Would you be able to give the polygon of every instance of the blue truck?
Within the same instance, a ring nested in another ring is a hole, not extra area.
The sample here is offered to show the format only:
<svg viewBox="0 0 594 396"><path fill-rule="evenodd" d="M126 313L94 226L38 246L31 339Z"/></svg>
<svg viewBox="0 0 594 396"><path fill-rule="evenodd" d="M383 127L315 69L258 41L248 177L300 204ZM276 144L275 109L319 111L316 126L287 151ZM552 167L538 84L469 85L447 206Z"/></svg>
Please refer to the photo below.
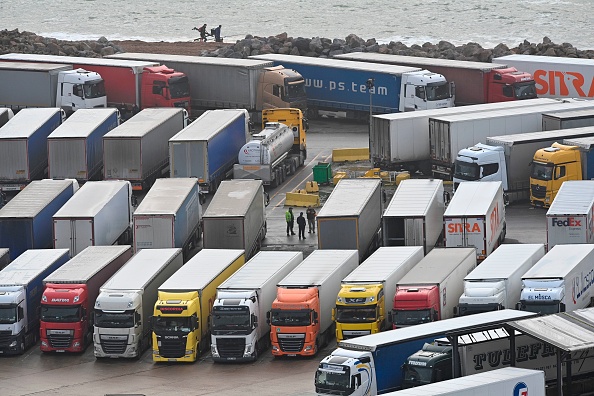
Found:
<svg viewBox="0 0 594 396"><path fill-rule="evenodd" d="M209 193L216 191L220 182L232 174L233 166L237 162L239 150L247 143L249 135L249 116L247 110L239 109L226 109L222 110L209 110L169 140L170 177L190 177L198 179L201 192Z"/></svg>
<svg viewBox="0 0 594 396"><path fill-rule="evenodd" d="M71 198L78 188L78 183L73 180L57 180L46 179L38 181L33 181L4 206L0 210L0 247L9 248L12 261L27 249L43 249L52 247L53 241L53 227L52 216Z"/></svg>
<svg viewBox="0 0 594 396"><path fill-rule="evenodd" d="M64 110L56 108L31 108L21 110L4 125L0 129L0 191L19 191L31 181L43 179L47 174L47 164L48 160L47 149L47 138L66 118Z"/></svg>
<svg viewBox="0 0 594 396"><path fill-rule="evenodd" d="M0 322L0 354L22 354L30 346L36 343L39 335L39 314L43 289L43 280L69 260L69 249L32 249L25 252L0 271L0 310L2 314Z"/></svg>
<svg viewBox="0 0 594 396"><path fill-rule="evenodd" d="M448 83L443 75L430 72L421 68L323 58L317 58L277 54L252 55L253 59L272 61L274 65L296 70L305 80L309 118L315 118L322 114L352 118L367 118L370 112L378 114L448 107L454 106L453 83Z"/></svg>

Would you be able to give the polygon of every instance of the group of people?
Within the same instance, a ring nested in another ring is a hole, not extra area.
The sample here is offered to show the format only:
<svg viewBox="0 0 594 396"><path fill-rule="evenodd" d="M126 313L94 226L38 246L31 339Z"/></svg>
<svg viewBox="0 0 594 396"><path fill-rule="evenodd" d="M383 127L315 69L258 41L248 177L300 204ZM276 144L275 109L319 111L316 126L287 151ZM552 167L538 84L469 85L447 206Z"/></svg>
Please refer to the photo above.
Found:
<svg viewBox="0 0 594 396"><path fill-rule="evenodd" d="M208 36L214 37L215 42L222 42L221 33L221 29L222 25L218 25L217 27L211 29L210 33L207 32L207 24L203 24L200 28L195 27L191 30L196 30L200 33L200 37L194 40L195 41L206 42Z"/></svg>
<svg viewBox="0 0 594 396"><path fill-rule="evenodd" d="M293 231L295 219L293 212L293 208L291 206L285 214L287 226L286 230L287 236L295 235L294 231ZM309 227L308 233L315 233L315 218L317 214L315 209L310 205L306 211L307 220L307 224ZM296 220L298 227L299 240L306 239L305 234L306 223L306 219L303 212L300 213Z"/></svg>

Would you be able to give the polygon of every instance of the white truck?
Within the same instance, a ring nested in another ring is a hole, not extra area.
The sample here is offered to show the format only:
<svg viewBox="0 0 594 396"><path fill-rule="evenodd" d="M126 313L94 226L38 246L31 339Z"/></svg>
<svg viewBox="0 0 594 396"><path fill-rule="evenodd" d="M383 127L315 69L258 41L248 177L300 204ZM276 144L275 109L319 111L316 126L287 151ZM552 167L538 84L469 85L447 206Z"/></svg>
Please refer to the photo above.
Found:
<svg viewBox="0 0 594 396"><path fill-rule="evenodd" d="M546 216L547 246L549 250L559 244L590 244L594 243L594 180L573 180L564 182L548 210Z"/></svg>
<svg viewBox="0 0 594 396"><path fill-rule="evenodd" d="M545 255L545 249L544 244L505 244L500 247L464 278L464 293L460 297L456 315L463 316L483 312L505 309L514 309L519 300L522 287L521 277Z"/></svg>
<svg viewBox="0 0 594 396"><path fill-rule="evenodd" d="M151 322L154 306L158 297L158 288L183 265L182 249L174 249L146 249L139 252L135 255L103 285L94 305L94 354L96 358L132 358L139 357L150 344L152 333Z"/></svg>
<svg viewBox="0 0 594 396"><path fill-rule="evenodd" d="M476 249L477 261L482 261L498 247L505 239L506 232L505 205L502 185L500 181L487 182L460 183L444 214L444 244L446 248L457 247L472 247Z"/></svg>
<svg viewBox="0 0 594 396"><path fill-rule="evenodd" d="M594 244L564 244L554 246L547 254L522 276L522 290L518 309L543 314L549 314L561 312L569 312L590 306L593 294L592 277L594 273Z"/></svg>
<svg viewBox="0 0 594 396"><path fill-rule="evenodd" d="M104 246L116 244L132 244L132 207L131 203L132 189L130 182L118 180L109 181L94 181L85 183L73 197L68 200L53 216L54 248L66 248L70 250L71 258L89 246Z"/></svg>
<svg viewBox="0 0 594 396"><path fill-rule="evenodd" d="M583 127L594 126L594 110L590 109L582 110L559 112L545 113L542 117L542 131L554 130L580 128Z"/></svg>
<svg viewBox="0 0 594 396"><path fill-rule="evenodd" d="M266 319L268 313L277 294L277 284L303 261L303 252L277 251L262 251L257 254L218 287L211 315L211 352L214 362L231 361L249 361L257 359L258 355L270 345L270 326Z"/></svg>
<svg viewBox="0 0 594 396"><path fill-rule="evenodd" d="M443 216L445 209L443 180L409 179L401 181L385 211L382 217L382 233L384 246L422 246L426 255L437 243L443 232Z"/></svg>

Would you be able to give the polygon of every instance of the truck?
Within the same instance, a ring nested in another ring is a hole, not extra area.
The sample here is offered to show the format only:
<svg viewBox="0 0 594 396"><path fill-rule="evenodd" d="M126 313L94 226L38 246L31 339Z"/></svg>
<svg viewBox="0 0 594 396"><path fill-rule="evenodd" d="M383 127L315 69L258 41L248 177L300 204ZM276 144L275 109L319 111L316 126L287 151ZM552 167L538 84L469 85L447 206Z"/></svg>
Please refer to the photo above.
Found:
<svg viewBox="0 0 594 396"><path fill-rule="evenodd" d="M483 312L505 309L514 309L519 300L522 287L521 282L522 276L544 256L546 252L544 244L505 244L500 247L464 278L464 293L460 296L458 305L456 309L458 317Z"/></svg>
<svg viewBox="0 0 594 396"><path fill-rule="evenodd" d="M273 62L249 59L192 56L145 53L122 53L107 56L111 59L127 59L131 60L164 63L183 73L187 76L191 91L191 105L194 114L204 110L228 108L233 109L246 109L255 120L260 119L259 114L262 110L270 108L297 108L306 111L306 103L305 81L299 73L292 69L280 66L273 67Z"/></svg>
<svg viewBox="0 0 594 396"><path fill-rule="evenodd" d="M158 288L158 299L154 306L154 312L152 320L152 354L154 362L194 362L200 354L210 349L211 341L211 328L210 323L218 287L244 265L245 259L243 250L233 249L203 249L177 271Z"/></svg>
<svg viewBox="0 0 594 396"><path fill-rule="evenodd" d="M106 246L116 244L132 244L132 207L131 203L132 191L131 185L128 181L118 180L96 181L85 183L75 195L71 198L52 216L53 226L53 248L68 248L72 258L89 246Z"/></svg>
<svg viewBox="0 0 594 396"><path fill-rule="evenodd" d="M216 249L244 249L247 261L260 249L261 243L266 235L267 228L265 195L262 181L256 180L228 180L222 181L203 215L203 248Z"/></svg>
<svg viewBox="0 0 594 396"><path fill-rule="evenodd" d="M102 285L94 306L94 330L93 334L94 354L96 358L138 358L150 344L152 338L151 319L158 296L158 288L184 264L181 249L177 248L169 249L145 249L137 253L106 282Z"/></svg>
<svg viewBox="0 0 594 396"><path fill-rule="evenodd" d="M93 329L93 309L101 286L132 257L133 251L130 245L122 246L89 246L57 270L43 279L44 288L41 298L40 327L41 351L45 353L52 352L70 352L74 353L83 352L92 341Z"/></svg>
<svg viewBox="0 0 594 396"><path fill-rule="evenodd" d="M419 246L393 246L391 247L381 247L376 251L341 281L341 287L336 299L336 306L333 312L333 319L336 323L336 338L337 342L347 339L380 332L392 328L390 313L392 306L397 284L424 256L423 248Z"/></svg>
<svg viewBox="0 0 594 396"><path fill-rule="evenodd" d="M188 123L188 115L186 110L179 108L155 108L143 110L124 123L105 134L103 138L103 180L126 180L131 181L134 191L147 190L157 178L167 175L169 162L168 143L169 139L186 127Z"/></svg>
<svg viewBox="0 0 594 396"><path fill-rule="evenodd" d="M289 274L277 284L277 294L267 319L270 324L270 337L272 345L272 353L273 357L288 356L316 356L320 348L327 345L335 333L335 323L332 316L338 293L341 288L341 281L359 265L358 250L315 250Z"/></svg>
<svg viewBox="0 0 594 396"><path fill-rule="evenodd" d="M277 284L303 261L303 253L295 251L260 251L225 281L217 287L216 298L213 306L210 325L211 331L211 354L214 362L234 362L255 361L270 345L270 324L266 318L277 295Z"/></svg>
<svg viewBox="0 0 594 396"><path fill-rule="evenodd" d="M201 192L207 193L215 192L220 182L228 177L237 161L237 153L248 140L250 129L250 119L247 110L235 109L228 109L224 110L208 110L192 123L169 139L170 177L193 177L198 179Z"/></svg>
<svg viewBox="0 0 594 396"><path fill-rule="evenodd" d="M5 248L1 248L0 251L0 270L7 266L10 262L10 253L9 249Z"/></svg>
<svg viewBox="0 0 594 396"><path fill-rule="evenodd" d="M443 216L445 209L443 181L438 179L408 179L400 182L394 194L382 216L382 224L383 246L422 246L424 254L428 253L438 242L443 235Z"/></svg>
<svg viewBox="0 0 594 396"><path fill-rule="evenodd" d="M444 214L444 244L445 248L458 247L470 247L475 248L478 262L482 261L504 242L506 233L505 206L502 183L498 181L490 182L460 183Z"/></svg>
<svg viewBox="0 0 594 396"><path fill-rule="evenodd" d="M594 272L594 244L560 244L552 247L544 257L522 276L522 289L518 309L543 314L549 314L561 312L569 312L590 306L593 294L591 277ZM564 265L558 265L561 261Z"/></svg>
<svg viewBox="0 0 594 396"><path fill-rule="evenodd" d="M300 109L263 109L263 123L264 128L261 132L252 135L251 139L238 152L238 163L233 166L233 179L253 179L262 180L264 184L273 187L280 185L289 175L295 174L297 168L303 166L307 156L306 143L306 133L307 123Z"/></svg>
<svg viewBox="0 0 594 396"><path fill-rule="evenodd" d="M390 113L450 107L454 106L453 84L447 81L443 75L431 72L422 68L359 62L345 60L277 54L261 54L249 58L275 62L273 63L294 69L304 77L307 95L308 118L315 118L322 114L351 118L360 118L365 119L373 113Z"/></svg>
<svg viewBox="0 0 594 396"><path fill-rule="evenodd" d="M561 112L543 113L542 120L543 125L541 130L545 131L552 130L569 129L585 127L594 126L594 110L590 109L584 109L586 110L581 110Z"/></svg>
<svg viewBox="0 0 594 396"><path fill-rule="evenodd" d="M103 81L94 90L88 89L84 94L84 101L89 93L91 98L99 92L107 98L107 107L117 107L125 118L136 111L151 107L174 107L189 110L190 106L190 85L187 76L182 72L174 70L157 62L145 62L114 59L15 53L0 55L0 62L13 61L29 63L44 63L69 65L75 69L80 69L98 74Z"/></svg>
<svg viewBox="0 0 594 396"><path fill-rule="evenodd" d="M189 258L190 250L197 245L198 241L201 237L202 208L197 178L163 178L157 180L132 215L133 227L133 243L135 252L145 249L164 248L182 248L185 261Z"/></svg>
<svg viewBox="0 0 594 396"><path fill-rule="evenodd" d="M6 267L0 271L0 310L4 313L0 326L0 354L6 355L23 354L26 349L37 342L39 335L39 312L43 287L42 283L43 279L59 268L69 260L67 249L28 249Z"/></svg>
<svg viewBox="0 0 594 396"><path fill-rule="evenodd" d="M442 75L449 81L455 83L455 102L456 106L480 104L498 102L532 99L537 97L535 83L532 75L505 64L464 61L459 60L384 54L369 52L355 52L333 56L338 59L398 65L423 68Z"/></svg>
<svg viewBox="0 0 594 396"><path fill-rule="evenodd" d="M337 184L318 213L316 219L317 225L318 249L358 249L360 263L378 248L381 242L381 219L383 209L381 183L380 179L342 179Z"/></svg>
<svg viewBox="0 0 594 396"><path fill-rule="evenodd" d="M558 244L590 244L594 243L594 180L575 180L564 182L546 214L547 247L550 249Z"/></svg>
<svg viewBox="0 0 594 396"><path fill-rule="evenodd" d="M48 177L54 179L61 179L65 178L76 179L80 184L90 180L100 180L102 175L103 159L103 136L120 124L120 115L118 109L83 109L72 115L49 135L47 140L48 160Z"/></svg>
<svg viewBox="0 0 594 396"><path fill-rule="evenodd" d="M397 282L396 291L393 301L392 321L396 329L455 317L455 308L464 290L464 277L476 267L476 253L474 248L436 248L431 251L403 277Z"/></svg>
<svg viewBox="0 0 594 396"><path fill-rule="evenodd" d="M71 180L56 180L47 179L38 181L33 181L4 206L0 210L0 246L9 248L11 261L29 249L45 249L53 246L52 222L52 217L74 194L78 189L78 182Z"/></svg>
<svg viewBox="0 0 594 396"><path fill-rule="evenodd" d="M0 129L0 191L20 191L29 183L34 180L39 180L47 176L47 164L48 160L47 141L48 136L65 120L65 114L63 110L56 108L33 108L23 110L18 113Z"/></svg>

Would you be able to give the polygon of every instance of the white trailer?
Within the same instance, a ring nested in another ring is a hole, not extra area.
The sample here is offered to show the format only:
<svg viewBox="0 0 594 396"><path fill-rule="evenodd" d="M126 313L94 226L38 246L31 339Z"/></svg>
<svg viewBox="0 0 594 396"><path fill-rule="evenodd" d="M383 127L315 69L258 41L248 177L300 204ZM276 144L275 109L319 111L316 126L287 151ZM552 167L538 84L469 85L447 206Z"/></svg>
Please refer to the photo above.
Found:
<svg viewBox="0 0 594 396"><path fill-rule="evenodd" d="M522 287L521 277L545 255L545 249L544 244L506 244L501 246L464 278L464 293L460 296L458 308L458 316L463 316L483 312L505 309L514 309L519 300Z"/></svg>
<svg viewBox="0 0 594 396"><path fill-rule="evenodd" d="M435 246L443 232L443 215L445 210L443 180L411 179L401 181L382 217L382 230L384 246L423 246L425 255Z"/></svg>
<svg viewBox="0 0 594 396"><path fill-rule="evenodd" d="M555 246L528 271L522 277L522 289L519 307L522 310L544 314L549 314L561 312L569 312L590 306L594 290L592 279L594 271L594 244L564 244Z"/></svg>
<svg viewBox="0 0 594 396"><path fill-rule="evenodd" d="M444 247L472 247L476 249L477 261L482 261L498 247L505 239L506 230L505 207L502 184L500 181L488 182L460 183L444 214Z"/></svg>
<svg viewBox="0 0 594 396"><path fill-rule="evenodd" d="M562 112L545 113L542 117L542 130L544 131L566 129L578 128L594 126L594 110L590 109L581 110Z"/></svg>
<svg viewBox="0 0 594 396"><path fill-rule="evenodd" d="M234 361L255 360L260 352L268 346L270 341L270 325L266 317L277 294L277 284L303 261L303 252L277 251L262 251L257 254L225 281L217 287L217 293L212 312L211 331L211 353L214 361ZM244 334L239 334L237 326L245 326L246 322L251 325Z"/></svg>
<svg viewBox="0 0 594 396"><path fill-rule="evenodd" d="M112 245L118 242L125 244L131 244L132 208L131 204L132 188L128 181L112 180L88 182L53 215L54 248L68 248L72 258L88 246L103 246Z"/></svg>

